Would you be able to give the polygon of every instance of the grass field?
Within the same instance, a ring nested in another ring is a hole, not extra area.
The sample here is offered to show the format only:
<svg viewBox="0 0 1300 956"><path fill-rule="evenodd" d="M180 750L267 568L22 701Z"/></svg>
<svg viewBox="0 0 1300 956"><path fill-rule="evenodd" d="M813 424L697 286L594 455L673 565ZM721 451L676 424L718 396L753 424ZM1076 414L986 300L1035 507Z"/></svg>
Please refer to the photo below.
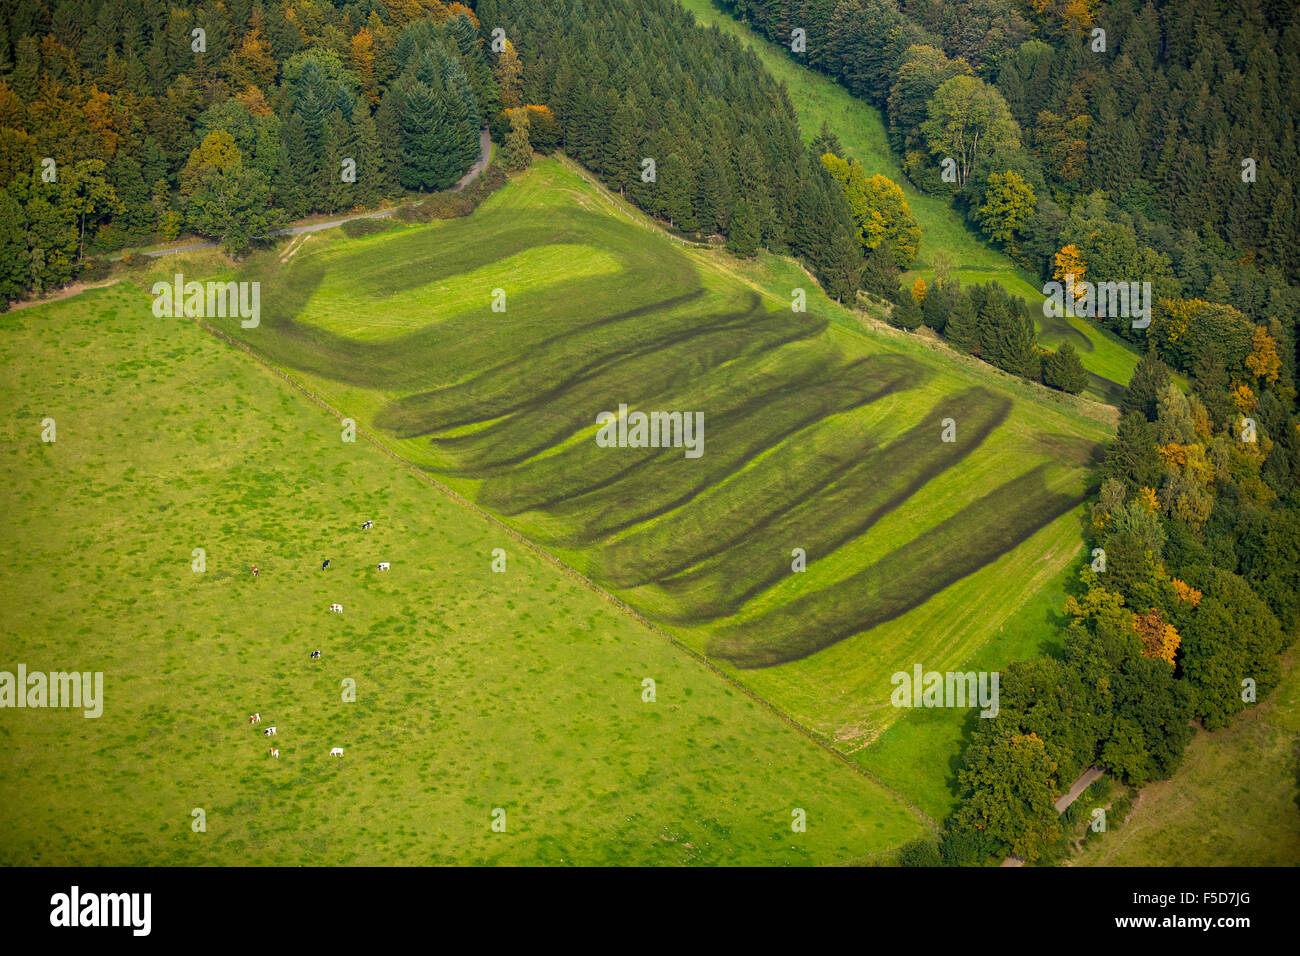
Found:
<svg viewBox="0 0 1300 956"><path fill-rule="evenodd" d="M1300 670L1293 650L1285 678L1269 699L1238 715L1230 726L1211 734L1199 730L1187 747L1182 764L1170 779L1145 786L1125 823L1088 844L1075 860L1075 865L1110 866L1295 866L1300 857Z"/></svg>
<svg viewBox="0 0 1300 956"><path fill-rule="evenodd" d="M869 175L882 174L899 184L923 233L917 261L903 279L908 285L918 276L929 282L933 277L936 253L942 252L963 284L997 281L1013 294L1024 297L1034 310L1042 344L1054 348L1068 340L1077 348L1084 365L1093 375L1087 392L1114 405L1122 394L1118 387L1128 383L1139 356L1120 340L1094 324L1078 318L1044 319L1040 308L1044 298L1034 276L976 236L946 200L913 188L888 145L884 116L874 106L857 98L826 76L797 63L790 55L717 8L711 0L678 0L702 24L713 25L751 45L769 72L785 84L799 118L803 139L811 142L825 121L840 138L847 156L858 160Z"/></svg>
<svg viewBox="0 0 1300 956"><path fill-rule="evenodd" d="M4 530L0 534L1 670L89 670L105 674L103 716L91 720L72 710L6 709L0 713L0 864L57 864L825 864L873 858L924 832L925 823L894 797L645 626L364 440L345 444L338 419L261 364L185 319L154 318L147 289L128 282L0 318ZM277 728L278 760L245 717L255 710ZM198 275L216 259L172 258L155 269ZM489 570L494 547L508 552L506 573ZM789 828L795 807L808 812L807 833ZM42 418L56 421L57 441L41 442ZM642 680L657 681L657 702L642 703ZM506 811L506 832L492 832L492 810ZM355 680L356 702L342 701L342 680ZM191 830L196 807L206 813L206 833ZM192 570L194 548L206 551L206 570Z"/></svg>
<svg viewBox="0 0 1300 956"><path fill-rule="evenodd" d="M915 663L951 670L971 658L1080 549L1079 514L1091 460L1110 425L1098 406L1035 388L974 361L957 361L916 336L864 329L861 319L827 301L788 260L738 261L719 251L682 247L565 163L544 159L466 218L351 240L325 234L283 266L273 253L253 258L241 275L262 282L262 327L243 331L235 320L215 320L416 463L622 598L854 759L901 714L889 706L890 675ZM687 459L682 448L600 448L594 440L597 413L632 408L704 413L703 457ZM620 270L595 276L583 264L536 287L492 272L490 262L525 262L553 244L599 248ZM791 282L810 288L808 313L789 311ZM815 605L820 615L816 639L800 638L802 611ZM447 298L437 291L473 272L483 284ZM492 289L505 290L506 311L491 311ZM807 553L807 571L791 572L796 547ZM946 418L956 425L955 441L940 440ZM930 791L935 779L917 780L916 794ZM921 770L942 782L944 767Z"/></svg>

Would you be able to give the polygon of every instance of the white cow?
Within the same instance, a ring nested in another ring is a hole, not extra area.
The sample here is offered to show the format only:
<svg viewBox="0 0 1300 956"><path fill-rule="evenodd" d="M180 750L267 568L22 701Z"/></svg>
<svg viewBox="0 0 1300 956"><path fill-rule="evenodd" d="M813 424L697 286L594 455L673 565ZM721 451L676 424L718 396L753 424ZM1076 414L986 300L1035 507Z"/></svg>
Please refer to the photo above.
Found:
<svg viewBox="0 0 1300 956"><path fill-rule="evenodd" d="M269 753L270 757L278 758L279 754L279 749L276 747L271 747Z"/></svg>
<svg viewBox="0 0 1300 956"><path fill-rule="evenodd" d="M336 603L330 605L329 610L335 613L342 613L343 609L342 605Z"/></svg>
<svg viewBox="0 0 1300 956"><path fill-rule="evenodd" d="M271 726L264 731L264 736L269 736L276 735L277 731L276 726Z"/></svg>
<svg viewBox="0 0 1300 956"><path fill-rule="evenodd" d="M380 562L377 567L378 571L388 571L390 567L389 562Z"/></svg>
<svg viewBox="0 0 1300 956"><path fill-rule="evenodd" d="M261 722L260 713L255 713L249 716L249 723L252 724Z"/></svg>
<svg viewBox="0 0 1300 956"><path fill-rule="evenodd" d="M335 747L330 750L330 756L337 756L342 757L344 752L342 747Z"/></svg>

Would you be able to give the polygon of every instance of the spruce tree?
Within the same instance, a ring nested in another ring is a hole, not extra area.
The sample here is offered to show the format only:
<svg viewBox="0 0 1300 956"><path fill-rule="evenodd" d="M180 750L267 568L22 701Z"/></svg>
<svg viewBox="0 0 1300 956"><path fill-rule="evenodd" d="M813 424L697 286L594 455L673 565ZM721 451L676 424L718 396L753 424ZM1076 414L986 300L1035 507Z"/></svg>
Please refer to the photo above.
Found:
<svg viewBox="0 0 1300 956"><path fill-rule="evenodd" d="M911 331L919 327L922 323L922 316L920 306L912 295L910 289L900 286L893 298L893 308L889 317L890 324Z"/></svg>
<svg viewBox="0 0 1300 956"><path fill-rule="evenodd" d="M1101 472L1103 478L1113 478L1123 483L1129 494L1135 494L1142 487L1157 488L1162 474L1162 466L1156 447L1155 426L1137 412L1130 412L1121 419L1116 437L1107 449Z"/></svg>
<svg viewBox="0 0 1300 956"><path fill-rule="evenodd" d="M759 224L753 208L747 199L741 197L733 208L730 217L730 226L727 237L727 249L734 254L743 257L751 257L757 252L759 240Z"/></svg>
<svg viewBox="0 0 1300 956"><path fill-rule="evenodd" d="M1154 350L1149 350L1138 363L1134 371L1121 404L1121 411L1125 413L1136 411L1142 413L1150 422L1156 419L1158 395L1171 381L1169 368L1159 357Z"/></svg>
<svg viewBox="0 0 1300 956"><path fill-rule="evenodd" d="M1043 383L1050 387L1073 394L1078 394L1086 387L1088 380L1087 374L1072 344L1066 341L1054 352L1045 357L1042 362L1042 375Z"/></svg>

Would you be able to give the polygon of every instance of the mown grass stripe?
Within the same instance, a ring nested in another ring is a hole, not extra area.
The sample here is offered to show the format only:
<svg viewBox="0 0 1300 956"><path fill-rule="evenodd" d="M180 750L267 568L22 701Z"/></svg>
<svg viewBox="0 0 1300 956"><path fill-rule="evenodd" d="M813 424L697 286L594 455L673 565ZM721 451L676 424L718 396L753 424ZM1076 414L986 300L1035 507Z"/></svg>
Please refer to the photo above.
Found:
<svg viewBox="0 0 1300 956"><path fill-rule="evenodd" d="M1083 494L1052 491L1045 477L1053 466L1046 463L990 492L948 519L887 555L884 559L827 588L803 596L753 619L721 629L708 643L707 652L744 668L768 667L798 659L899 616L992 561L1083 500Z"/></svg>
<svg viewBox="0 0 1300 956"><path fill-rule="evenodd" d="M949 397L930 410L924 420L889 445L874 451L820 494L785 512L726 551L691 570L659 582L678 606L668 619L682 623L694 623L733 615L748 600L789 575L788 555L792 547L803 547L812 560L830 553L860 535L930 482L972 454L1008 415L1012 404L1009 399L976 387ZM958 411L963 422L952 443L941 441L942 421ZM748 569L743 577L732 572L736 566Z"/></svg>
<svg viewBox="0 0 1300 956"><path fill-rule="evenodd" d="M562 442L577 431L594 425L596 411L616 408L618 396L635 397L639 405L649 407L666 395L673 394L725 363L751 356L821 331L822 322L791 322L787 316L762 313L747 324L739 323L684 334L679 341L663 348L641 351L605 365L557 395L534 400L506 419L467 435L432 440L439 451L451 454L448 472L482 478L521 463Z"/></svg>
<svg viewBox="0 0 1300 956"><path fill-rule="evenodd" d="M908 362L883 362L867 357L829 372L820 381L802 382L797 390L765 399L709 432L709 453L698 459L685 459L679 450L669 450L615 482L591 494L574 497L549 509L554 514L570 517L582 527L563 542L569 545L587 545L678 508L708 487L745 468L752 461L826 417L862 407L891 394L924 384L925 372Z"/></svg>

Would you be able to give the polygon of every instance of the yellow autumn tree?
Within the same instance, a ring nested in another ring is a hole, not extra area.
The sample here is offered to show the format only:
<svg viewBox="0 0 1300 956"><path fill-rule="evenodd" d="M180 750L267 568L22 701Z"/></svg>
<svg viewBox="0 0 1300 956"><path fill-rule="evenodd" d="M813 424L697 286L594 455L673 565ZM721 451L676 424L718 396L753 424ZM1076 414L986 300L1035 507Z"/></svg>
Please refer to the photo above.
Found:
<svg viewBox="0 0 1300 956"><path fill-rule="evenodd" d="M261 89L253 84L249 84L243 90L236 94L235 98L245 106L253 116L267 116L271 114L272 110Z"/></svg>
<svg viewBox="0 0 1300 956"><path fill-rule="evenodd" d="M1065 0L1060 9L1060 16L1066 28L1081 35L1087 34L1093 25L1095 18L1091 0Z"/></svg>
<svg viewBox="0 0 1300 956"><path fill-rule="evenodd" d="M121 121L125 118L118 115L114 108L112 97L92 84L87 98L82 107L82 124L85 130L89 132L96 147L96 156L107 161L114 156L122 139Z"/></svg>
<svg viewBox="0 0 1300 956"><path fill-rule="evenodd" d="M243 162L243 156L230 133L224 130L215 130L207 135L197 148L192 150L179 176L181 195L187 196L197 190L204 174L208 170L224 171Z"/></svg>
<svg viewBox="0 0 1300 956"><path fill-rule="evenodd" d="M507 39L493 67L500 87L500 102L503 109L519 107L522 103L522 64L514 45Z"/></svg>
<svg viewBox="0 0 1300 956"><path fill-rule="evenodd" d="M1244 416L1256 409L1256 395L1250 387L1244 384L1237 384L1233 389L1231 395L1234 405Z"/></svg>
<svg viewBox="0 0 1300 956"><path fill-rule="evenodd" d="M1164 342L1177 343L1186 334L1193 321L1202 310L1210 305L1207 301L1199 299L1179 299L1159 298L1153 314L1153 324L1148 336Z"/></svg>
<svg viewBox="0 0 1300 956"><path fill-rule="evenodd" d="M1188 451L1190 446L1172 442L1167 444L1157 446L1157 452L1164 464L1170 467L1178 469L1185 469L1188 462Z"/></svg>
<svg viewBox="0 0 1300 956"><path fill-rule="evenodd" d="M253 84L264 91L273 88L279 70L272 47L259 28L255 27L245 34L238 49L231 57L230 72L233 85L241 89Z"/></svg>
<svg viewBox="0 0 1300 956"><path fill-rule="evenodd" d="M1280 374L1281 362L1276 343L1263 326L1256 326L1252 339L1252 349L1245 361L1247 368L1257 377L1269 383L1275 382Z"/></svg>
<svg viewBox="0 0 1300 956"><path fill-rule="evenodd" d="M1078 247L1072 243L1065 246L1055 254L1055 269L1053 275L1055 279L1064 283L1068 276L1073 276L1073 282L1077 285L1083 283L1087 266ZM1082 290L1076 288L1075 292L1076 298L1083 294Z"/></svg>
<svg viewBox="0 0 1300 956"><path fill-rule="evenodd" d="M922 304L925 300L927 289L925 282L920 276L914 282L911 293L913 298L918 304Z"/></svg>
<svg viewBox="0 0 1300 956"><path fill-rule="evenodd" d="M428 19L439 24L448 18L449 12L446 5L438 0L383 0L383 4L389 15L389 22L400 26L417 20Z"/></svg>
<svg viewBox="0 0 1300 956"><path fill-rule="evenodd" d="M374 37L370 29L363 27L350 41L350 51L352 70L360 81L363 93L372 105L378 104L380 99L378 84L375 71L375 48Z"/></svg>
<svg viewBox="0 0 1300 956"><path fill-rule="evenodd" d="M1162 660L1172 665L1181 639L1175 627L1164 620L1162 612L1157 608L1151 608L1143 615L1134 614L1133 624L1143 643L1143 657Z"/></svg>
<svg viewBox="0 0 1300 956"><path fill-rule="evenodd" d="M1193 608L1197 607L1203 595L1201 591L1195 588L1183 581L1177 578L1172 578L1172 586L1176 597L1179 602L1187 604Z"/></svg>

